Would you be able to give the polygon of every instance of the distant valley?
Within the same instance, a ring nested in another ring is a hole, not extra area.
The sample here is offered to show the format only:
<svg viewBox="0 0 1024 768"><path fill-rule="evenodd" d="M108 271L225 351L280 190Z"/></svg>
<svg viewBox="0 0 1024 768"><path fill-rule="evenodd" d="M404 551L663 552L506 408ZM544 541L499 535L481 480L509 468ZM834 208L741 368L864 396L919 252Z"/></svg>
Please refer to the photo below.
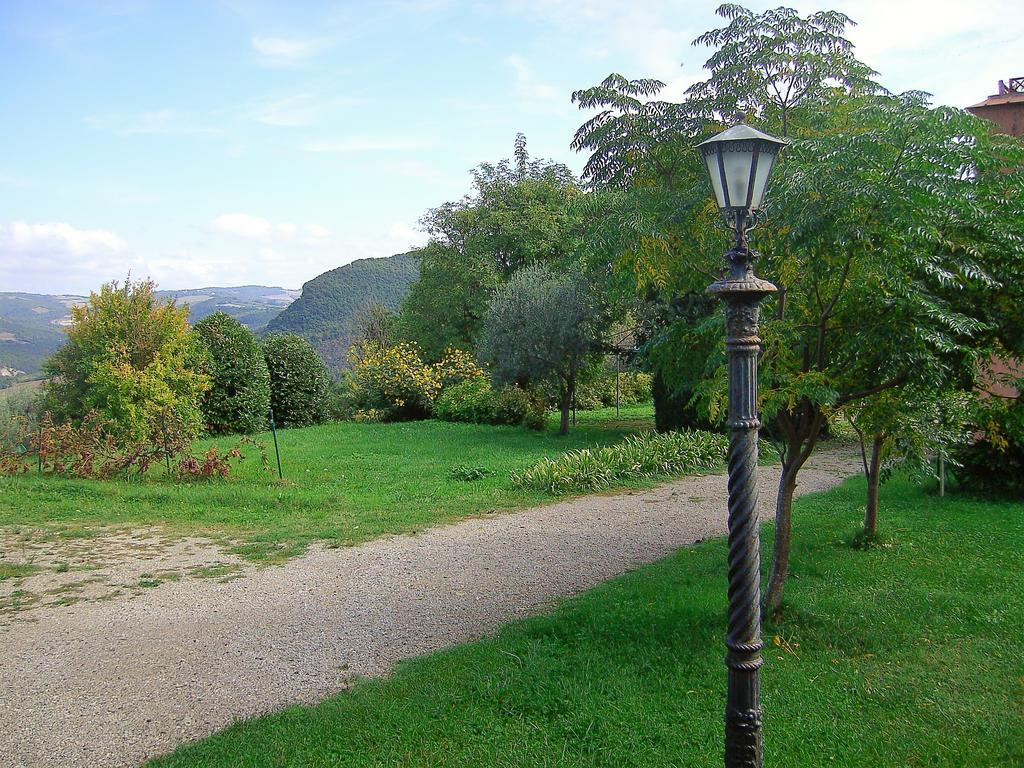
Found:
<svg viewBox="0 0 1024 768"><path fill-rule="evenodd" d="M78 295L54 295L19 293L0 293L0 376L9 378L20 374L33 375L40 372L43 361L64 343L64 328L70 321L70 307L84 302L86 297ZM260 286L218 287L158 292L163 297L170 298L180 304L187 303L190 308L190 320L194 322L217 311L224 311L255 331L261 331L271 319L301 294L299 290Z"/></svg>
<svg viewBox="0 0 1024 768"><path fill-rule="evenodd" d="M262 286L214 287L158 292L162 296L190 305L190 321L195 322L217 311L222 311L236 318L256 333L267 331L289 331L302 335L318 347L330 366L335 369L341 364L348 347L351 321L363 307L372 302L396 309L419 274L419 259L415 252L384 258L358 260L327 272L307 282L301 290ZM64 327L70 322L70 308L85 301L87 297L78 295L54 295L0 292L0 381L39 375L44 360L64 343Z"/></svg>

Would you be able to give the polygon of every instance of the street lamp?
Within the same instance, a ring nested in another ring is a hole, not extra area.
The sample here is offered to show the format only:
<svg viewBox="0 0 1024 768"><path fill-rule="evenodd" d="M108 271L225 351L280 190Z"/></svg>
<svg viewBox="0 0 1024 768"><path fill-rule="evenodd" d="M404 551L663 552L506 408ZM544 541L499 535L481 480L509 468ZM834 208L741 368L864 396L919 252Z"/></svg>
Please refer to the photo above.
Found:
<svg viewBox="0 0 1024 768"><path fill-rule="evenodd" d="M757 357L760 351L759 304L764 297L777 290L774 284L757 278L752 270L756 254L748 247L746 235L760 210L770 173L778 154L787 143L740 123L697 145L706 164L718 207L735 233L735 244L726 254L729 271L707 289L725 301L729 391L728 522L728 617L727 648L728 688L725 715L725 765L729 768L762 768L762 720L759 673L763 645L760 636L760 571L757 468L758 464Z"/></svg>

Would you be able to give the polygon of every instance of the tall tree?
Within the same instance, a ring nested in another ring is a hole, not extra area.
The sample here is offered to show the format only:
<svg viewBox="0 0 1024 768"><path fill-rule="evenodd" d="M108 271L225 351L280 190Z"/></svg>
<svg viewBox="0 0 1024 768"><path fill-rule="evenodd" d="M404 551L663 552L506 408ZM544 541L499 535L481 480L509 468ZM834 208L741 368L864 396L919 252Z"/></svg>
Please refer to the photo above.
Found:
<svg viewBox="0 0 1024 768"><path fill-rule="evenodd" d="M731 4L718 10L731 24L700 39L722 47L709 59L710 80L693 87L682 104L641 103L636 94L656 95L657 85L612 76L598 88L576 94L581 106L604 106L606 112L582 125L576 143L592 151L591 178L606 190L587 204L602 211L591 245L646 292L653 287L672 296L701 291L719 271L726 233L717 226L707 178L692 146L723 127L714 121L738 108L750 113L769 133L787 131L794 141L783 155L769 192L770 209L753 235L763 255L757 271L781 288L762 313L762 413L768 433L782 445L783 467L776 500L776 536L766 606L779 607L789 566L792 500L799 472L813 451L826 420L844 406L896 387L914 384L931 391L970 376L986 332L987 320L956 295L969 292L976 300L996 289L1008 263L1021 265L1021 239L1014 229L1024 198L1007 193L1020 189L1020 142L990 135L984 124L959 110L929 107L925 94L890 95L871 84L869 68L857 62L841 32L848 20L834 15L803 18L785 9L757 15ZM650 356L669 375L685 357L678 350L702 346L712 350L699 370L694 396L712 418L724 414L725 378L721 312L669 325L649 344ZM772 95L786 72L793 83L789 96L779 103ZM747 56L766 65L746 68ZM653 137L642 135L655 122ZM823 52L806 58L804 50Z"/></svg>
<svg viewBox="0 0 1024 768"><path fill-rule="evenodd" d="M516 137L514 159L480 165L472 171L473 192L459 201L446 203L426 213L421 222L432 239L425 251L419 280L404 301L398 322L399 336L419 344L428 358L437 360L447 347L470 349L476 344L489 298L493 291L517 269L535 263L569 264L580 236L581 224L570 203L583 193L570 170L562 164L529 157L523 134Z"/></svg>

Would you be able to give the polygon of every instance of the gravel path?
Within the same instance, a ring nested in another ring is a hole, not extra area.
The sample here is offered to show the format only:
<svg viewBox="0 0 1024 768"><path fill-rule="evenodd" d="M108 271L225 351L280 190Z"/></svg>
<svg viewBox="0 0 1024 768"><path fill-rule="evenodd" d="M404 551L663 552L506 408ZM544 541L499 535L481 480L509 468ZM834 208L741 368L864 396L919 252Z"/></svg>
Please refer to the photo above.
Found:
<svg viewBox="0 0 1024 768"><path fill-rule="evenodd" d="M134 598L37 611L34 621L0 628L0 766L131 766L242 719L301 702L312 703L344 688L352 675L382 675L398 660L486 635L506 621L545 610L553 600L573 594L695 541L725 533L723 475L682 479L648 491L588 497L529 510L435 528L418 535L388 538L345 549L316 548L280 567L262 569L229 583L189 580L165 584ZM828 489L859 469L853 455L824 453L802 471L799 493ZM777 470L761 472L763 510L773 498Z"/></svg>

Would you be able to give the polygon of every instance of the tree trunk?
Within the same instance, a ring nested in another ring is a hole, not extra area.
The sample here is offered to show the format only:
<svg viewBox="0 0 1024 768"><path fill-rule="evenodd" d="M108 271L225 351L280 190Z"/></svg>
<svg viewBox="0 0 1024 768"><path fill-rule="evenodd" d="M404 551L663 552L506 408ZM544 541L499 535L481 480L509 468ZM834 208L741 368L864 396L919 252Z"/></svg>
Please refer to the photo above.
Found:
<svg viewBox="0 0 1024 768"><path fill-rule="evenodd" d="M560 408L561 413L559 435L564 435L568 433L569 429L570 419L571 401L567 395L563 395L561 399Z"/></svg>
<svg viewBox="0 0 1024 768"><path fill-rule="evenodd" d="M788 454L780 479L777 494L775 518L775 530L772 562L767 587L763 601L766 613L775 612L781 604L784 586L788 573L791 539L791 516L793 496L795 492L797 474L802 462L798 450Z"/></svg>
<svg viewBox="0 0 1024 768"><path fill-rule="evenodd" d="M885 435L877 434L873 437L871 458L867 470L867 494L864 525L864 532L865 542L870 542L877 536L877 529L878 498L880 479L880 465L882 449Z"/></svg>

